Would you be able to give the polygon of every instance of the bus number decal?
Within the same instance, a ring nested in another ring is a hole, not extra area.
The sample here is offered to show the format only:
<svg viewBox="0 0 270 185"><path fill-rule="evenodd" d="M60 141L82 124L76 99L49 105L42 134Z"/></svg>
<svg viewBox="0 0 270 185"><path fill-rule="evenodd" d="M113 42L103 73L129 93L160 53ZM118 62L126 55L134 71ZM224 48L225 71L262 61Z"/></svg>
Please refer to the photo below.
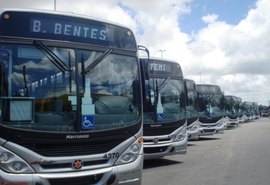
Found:
<svg viewBox="0 0 270 185"><path fill-rule="evenodd" d="M120 156L120 154L118 153L108 153L104 155L103 158L108 159L112 159L121 157Z"/></svg>

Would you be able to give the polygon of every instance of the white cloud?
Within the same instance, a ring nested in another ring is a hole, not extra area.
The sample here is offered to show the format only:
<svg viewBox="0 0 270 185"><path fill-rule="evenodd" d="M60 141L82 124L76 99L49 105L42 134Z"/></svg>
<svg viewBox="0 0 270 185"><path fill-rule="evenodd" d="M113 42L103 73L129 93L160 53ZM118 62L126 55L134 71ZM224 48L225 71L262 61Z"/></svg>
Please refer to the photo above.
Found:
<svg viewBox="0 0 270 185"><path fill-rule="evenodd" d="M201 79L205 79L206 81L220 85L223 91L241 95L244 100L255 101L266 104L270 98L268 95L270 91L270 82L268 74L270 74L270 46L269 48L270 40L269 34L270 32L270 13L266 7L270 7L270 2L266 0L259 0L256 7L250 10L246 18L241 21L238 25L230 25L225 22L221 22L217 20L213 21L214 22L209 21L207 27L204 28L198 31L196 35L193 35L193 42L188 44L189 47L193 56L189 62L191 67L187 71L190 76L197 76L196 81L199 82L198 74L208 74L206 75L202 75ZM206 76L212 76L207 79Z"/></svg>
<svg viewBox="0 0 270 185"><path fill-rule="evenodd" d="M202 20L203 22L208 24L213 23L217 21L219 16L216 14L209 14L207 15L202 17Z"/></svg>

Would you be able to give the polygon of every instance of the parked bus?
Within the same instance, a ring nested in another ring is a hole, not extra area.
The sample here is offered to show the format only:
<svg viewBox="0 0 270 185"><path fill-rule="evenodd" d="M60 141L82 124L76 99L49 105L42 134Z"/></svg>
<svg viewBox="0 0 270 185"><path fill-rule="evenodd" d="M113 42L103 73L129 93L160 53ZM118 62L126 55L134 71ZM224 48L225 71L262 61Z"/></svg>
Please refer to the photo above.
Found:
<svg viewBox="0 0 270 185"><path fill-rule="evenodd" d="M226 95L225 98L225 111L227 122L227 126L230 127L234 127L238 126L238 125L240 121L240 105L242 101L240 97L238 97L230 95Z"/></svg>
<svg viewBox="0 0 270 185"><path fill-rule="evenodd" d="M268 117L269 115L268 107L264 105L260 105L259 109L260 111L261 117Z"/></svg>
<svg viewBox="0 0 270 185"><path fill-rule="evenodd" d="M260 115L259 106L257 102L252 102L252 106L253 114L254 119L259 119L260 117Z"/></svg>
<svg viewBox="0 0 270 185"><path fill-rule="evenodd" d="M244 102L242 101L239 106L240 115L239 118L239 123L243 123L247 121L247 118L245 114Z"/></svg>
<svg viewBox="0 0 270 185"><path fill-rule="evenodd" d="M124 184L133 185L141 184L142 166L143 168L142 108L140 71L137 45L133 33L128 28L95 19L73 14L30 10L13 10L1 10L0 25L0 126L0 184L26 184L41 185L80 184Z"/></svg>
<svg viewBox="0 0 270 185"><path fill-rule="evenodd" d="M236 106L236 112L239 112L237 113L238 115L238 123L241 123L242 119L241 121L241 117L243 116L242 106L241 108L242 104L242 98L240 97L236 97L236 103L237 101Z"/></svg>
<svg viewBox="0 0 270 185"><path fill-rule="evenodd" d="M179 154L185 154L187 149L187 140L186 105L183 74L180 65L175 62L162 59L141 59L141 64L143 72L143 100L144 114L143 118L144 158L147 159L160 158L168 155Z"/></svg>
<svg viewBox="0 0 270 185"><path fill-rule="evenodd" d="M249 121L253 119L252 104L252 102L244 101L243 104L243 108L245 117L245 121Z"/></svg>
<svg viewBox="0 0 270 185"><path fill-rule="evenodd" d="M220 87L216 85L202 84L196 84L196 88L198 95L198 108L199 114L200 132L200 136L208 135L212 135L218 133L222 133L225 128L226 124L226 122L224 118L224 111L223 94L221 91Z"/></svg>
<svg viewBox="0 0 270 185"><path fill-rule="evenodd" d="M196 85L194 81L190 79L185 79L186 94L187 100L187 104L186 108L187 114L187 125L188 139L191 140L198 140L200 131L199 128L200 127L198 119L199 119L198 114L198 103L197 96Z"/></svg>

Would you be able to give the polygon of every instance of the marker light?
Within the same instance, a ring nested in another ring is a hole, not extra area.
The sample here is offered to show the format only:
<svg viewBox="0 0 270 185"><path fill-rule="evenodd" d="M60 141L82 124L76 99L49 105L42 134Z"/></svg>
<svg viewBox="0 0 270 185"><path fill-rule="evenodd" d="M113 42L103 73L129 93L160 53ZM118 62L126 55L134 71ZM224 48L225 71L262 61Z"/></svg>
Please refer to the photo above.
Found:
<svg viewBox="0 0 270 185"><path fill-rule="evenodd" d="M7 152L3 152L1 153L0 154L0 163L8 161L10 157L8 153Z"/></svg>
<svg viewBox="0 0 270 185"><path fill-rule="evenodd" d="M185 139L186 135L187 128L188 127L184 126L176 137L175 140L176 141L181 141Z"/></svg>

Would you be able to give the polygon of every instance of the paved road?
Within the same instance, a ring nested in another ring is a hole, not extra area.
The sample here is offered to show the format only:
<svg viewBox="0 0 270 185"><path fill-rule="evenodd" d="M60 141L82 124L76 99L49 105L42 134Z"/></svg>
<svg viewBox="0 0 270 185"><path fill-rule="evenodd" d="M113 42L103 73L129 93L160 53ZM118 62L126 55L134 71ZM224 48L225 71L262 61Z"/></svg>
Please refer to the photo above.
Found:
<svg viewBox="0 0 270 185"><path fill-rule="evenodd" d="M199 141L195 141L189 142L188 152L187 155L170 156L159 160L155 160L145 161L143 175L143 185L270 185L270 118L259 118L261 119L246 123L235 129L230 130L226 130L224 134L205 137Z"/></svg>

